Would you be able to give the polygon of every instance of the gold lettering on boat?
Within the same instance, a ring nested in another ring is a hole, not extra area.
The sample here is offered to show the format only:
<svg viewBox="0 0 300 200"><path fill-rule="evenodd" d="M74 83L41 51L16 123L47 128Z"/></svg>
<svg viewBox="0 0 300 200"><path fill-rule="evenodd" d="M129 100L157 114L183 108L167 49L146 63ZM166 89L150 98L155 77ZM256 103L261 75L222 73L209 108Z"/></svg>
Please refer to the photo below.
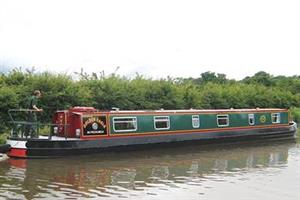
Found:
<svg viewBox="0 0 300 200"><path fill-rule="evenodd" d="M106 126L105 122L104 122L100 119L98 118L100 117L90 117L84 122L83 127L85 128L89 125L90 125L96 122L97 123L101 125L105 130Z"/></svg>

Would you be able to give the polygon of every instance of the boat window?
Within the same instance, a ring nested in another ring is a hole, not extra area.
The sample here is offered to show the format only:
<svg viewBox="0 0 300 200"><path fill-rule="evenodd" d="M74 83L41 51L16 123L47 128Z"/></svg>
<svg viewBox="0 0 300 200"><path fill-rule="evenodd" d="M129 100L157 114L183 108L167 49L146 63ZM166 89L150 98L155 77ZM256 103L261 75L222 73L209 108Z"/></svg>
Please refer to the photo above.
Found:
<svg viewBox="0 0 300 200"><path fill-rule="evenodd" d="M170 121L169 116L155 116L154 119L154 126L156 130L165 130L170 129Z"/></svg>
<svg viewBox="0 0 300 200"><path fill-rule="evenodd" d="M192 115L192 124L193 128L199 128L200 124L199 115Z"/></svg>
<svg viewBox="0 0 300 200"><path fill-rule="evenodd" d="M254 125L255 123L255 119L254 114L248 114L248 121L249 125Z"/></svg>
<svg viewBox="0 0 300 200"><path fill-rule="evenodd" d="M271 114L272 122L273 123L280 123L280 113L273 113Z"/></svg>
<svg viewBox="0 0 300 200"><path fill-rule="evenodd" d="M123 132L136 131L137 129L137 118L135 117L114 117L113 120L113 127L115 132Z"/></svg>
<svg viewBox="0 0 300 200"><path fill-rule="evenodd" d="M228 126L229 124L229 116L227 115L217 115L217 125L220 127Z"/></svg>

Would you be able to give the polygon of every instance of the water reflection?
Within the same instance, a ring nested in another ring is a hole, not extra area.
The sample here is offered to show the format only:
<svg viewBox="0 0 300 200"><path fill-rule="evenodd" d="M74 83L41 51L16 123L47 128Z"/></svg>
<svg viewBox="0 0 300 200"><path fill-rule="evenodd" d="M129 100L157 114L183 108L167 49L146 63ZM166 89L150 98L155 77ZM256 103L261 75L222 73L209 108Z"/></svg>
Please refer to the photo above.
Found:
<svg viewBox="0 0 300 200"><path fill-rule="evenodd" d="M50 198L63 199L68 197L77 198L97 198L102 197L113 198L117 197L122 198L132 198L146 195L150 196L161 195L163 191L175 190L176 188L185 189L190 189L197 186L199 190L198 195L204 194L204 190L210 188L205 184L207 180L220 182L225 181L226 177L232 177L242 174L249 174L253 175L263 173L271 168L279 169L284 168L288 165L289 150L298 146L293 142L284 141L271 144L255 144L231 145L217 145L210 147L204 147L200 145L193 145L185 147L122 153L115 153L100 155L72 157L67 158L36 160L28 160L10 159L0 162L0 197L22 199L29 199ZM249 179L249 175L244 178ZM275 169L274 173L278 173Z"/></svg>

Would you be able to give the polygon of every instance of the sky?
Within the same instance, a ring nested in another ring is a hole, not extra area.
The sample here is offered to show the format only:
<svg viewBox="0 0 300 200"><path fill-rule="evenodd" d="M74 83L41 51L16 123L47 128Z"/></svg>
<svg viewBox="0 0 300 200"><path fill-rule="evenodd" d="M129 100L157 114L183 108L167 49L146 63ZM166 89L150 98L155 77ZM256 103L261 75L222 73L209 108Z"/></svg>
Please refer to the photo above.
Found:
<svg viewBox="0 0 300 200"><path fill-rule="evenodd" d="M88 73L103 71L107 74L112 73L117 69L117 73L128 76L133 76L137 73L153 78L170 77L199 77L201 73L208 71L226 74L228 78L241 79L247 76L251 76L260 71L265 71L273 75L300 75L300 0L130 0L0 0L0 71L7 71L12 68L18 67L29 68L35 67L38 71L51 71L59 73L68 73L79 72L81 68Z"/></svg>

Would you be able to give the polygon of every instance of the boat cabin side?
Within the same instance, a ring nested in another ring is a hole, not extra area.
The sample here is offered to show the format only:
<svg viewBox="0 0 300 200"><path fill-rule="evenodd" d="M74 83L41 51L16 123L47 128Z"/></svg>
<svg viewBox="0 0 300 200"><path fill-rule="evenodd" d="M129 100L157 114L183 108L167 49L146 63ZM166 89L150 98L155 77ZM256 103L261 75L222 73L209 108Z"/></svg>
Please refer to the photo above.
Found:
<svg viewBox="0 0 300 200"><path fill-rule="evenodd" d="M255 109L227 110L221 110L209 111L205 110L185 111L148 111L119 111L101 112L92 107L75 107L68 110L61 111L57 111L53 118L53 124L57 124L53 129L54 134L62 137L88 139L113 136L138 135L164 133L189 132L199 132L225 129L231 129L246 128L250 129L255 128L283 126L289 125L289 114L287 109Z"/></svg>

